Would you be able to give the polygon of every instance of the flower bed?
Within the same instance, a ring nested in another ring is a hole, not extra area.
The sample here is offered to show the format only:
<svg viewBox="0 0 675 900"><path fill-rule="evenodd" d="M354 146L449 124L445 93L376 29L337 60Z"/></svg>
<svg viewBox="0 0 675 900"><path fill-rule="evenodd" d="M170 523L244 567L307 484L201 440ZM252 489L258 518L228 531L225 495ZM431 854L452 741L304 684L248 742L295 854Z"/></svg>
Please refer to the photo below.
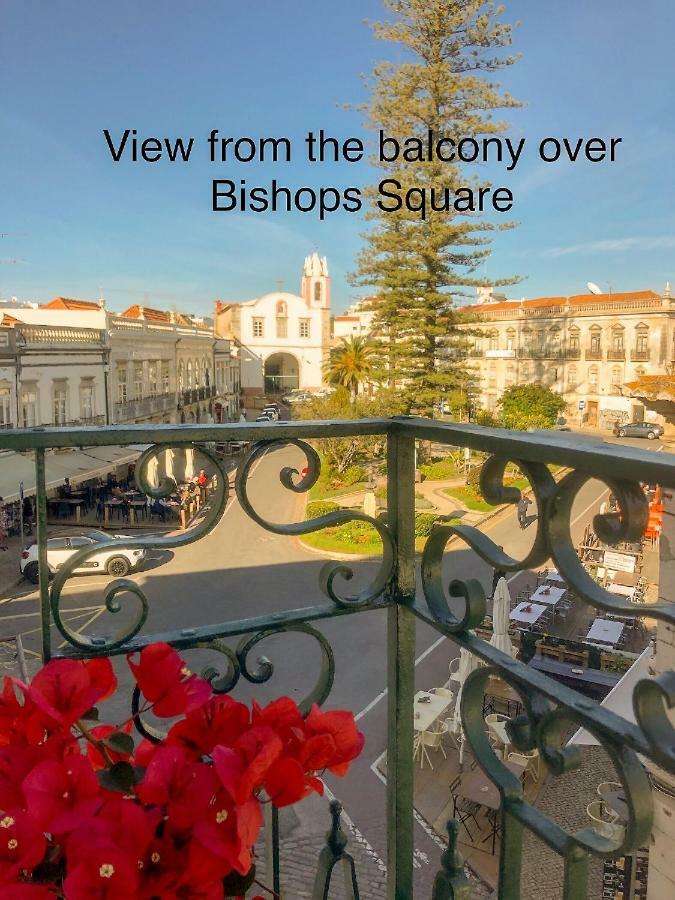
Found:
<svg viewBox="0 0 675 900"><path fill-rule="evenodd" d="M134 696L138 711L121 725L100 724L96 705L113 695L118 683L108 658L81 661L62 659L49 662L29 685L6 677L0 699L0 896L9 900L86 900L122 898L219 898L242 895L254 880L253 849L262 826L262 802L285 807L324 789L319 774L325 770L343 776L364 743L349 711L324 712L315 705L304 718L293 700L284 696L262 708L254 701L251 709L228 696L214 694L209 682L191 673L175 649L158 642L127 658L137 686ZM146 738L136 745L130 733L135 723L144 732L141 717L150 711L157 717L174 719L165 738Z"/></svg>

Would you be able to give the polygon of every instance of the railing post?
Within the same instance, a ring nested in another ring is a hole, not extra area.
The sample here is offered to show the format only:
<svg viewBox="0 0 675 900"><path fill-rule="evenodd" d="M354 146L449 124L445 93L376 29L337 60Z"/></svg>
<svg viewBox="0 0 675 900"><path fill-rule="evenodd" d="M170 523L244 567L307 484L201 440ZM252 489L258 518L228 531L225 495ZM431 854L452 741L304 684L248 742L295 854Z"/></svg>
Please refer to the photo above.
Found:
<svg viewBox="0 0 675 900"><path fill-rule="evenodd" d="M45 463L45 450L41 448L36 448L36 509L40 606L43 661L48 661L51 655L50 637L51 613L49 591L49 573L47 561L47 509Z"/></svg>
<svg viewBox="0 0 675 900"><path fill-rule="evenodd" d="M413 722L415 619L408 606L415 597L415 535L414 531L415 471L415 452L414 437L389 432L387 448L388 486L388 518L397 548L397 560L392 590L396 603L388 610L388 732L387 755L387 876L389 900L410 900L413 895Z"/></svg>

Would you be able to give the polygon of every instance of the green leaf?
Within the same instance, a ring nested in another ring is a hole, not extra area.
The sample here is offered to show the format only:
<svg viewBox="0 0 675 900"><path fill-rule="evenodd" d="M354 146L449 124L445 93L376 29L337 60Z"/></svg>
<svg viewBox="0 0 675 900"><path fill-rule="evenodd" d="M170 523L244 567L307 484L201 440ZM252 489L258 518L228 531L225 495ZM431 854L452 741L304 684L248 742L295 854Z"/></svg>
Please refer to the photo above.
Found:
<svg viewBox="0 0 675 900"><path fill-rule="evenodd" d="M83 721L99 721L99 711L97 707L92 707L80 717Z"/></svg>
<svg viewBox="0 0 675 900"><path fill-rule="evenodd" d="M135 747L133 739L131 736L123 732L118 731L112 733L101 741L102 743L117 753L121 753L127 755L132 755Z"/></svg>
<svg viewBox="0 0 675 900"><path fill-rule="evenodd" d="M101 770L98 774L99 784L105 789L123 793L129 793L133 787L140 779L137 774L136 768L127 762L117 762L112 767Z"/></svg>

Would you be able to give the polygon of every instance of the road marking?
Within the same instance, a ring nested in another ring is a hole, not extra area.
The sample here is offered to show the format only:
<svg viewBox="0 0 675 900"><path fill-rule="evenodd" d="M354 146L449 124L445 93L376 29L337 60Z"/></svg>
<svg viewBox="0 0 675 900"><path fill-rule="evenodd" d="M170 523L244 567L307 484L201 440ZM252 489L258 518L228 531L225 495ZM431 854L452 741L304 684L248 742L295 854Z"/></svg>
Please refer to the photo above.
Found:
<svg viewBox="0 0 675 900"><path fill-rule="evenodd" d="M107 608L106 606L100 606L91 618L80 627L75 630L75 634L81 635L84 628L86 628L96 620ZM58 649L62 649L69 644L69 641L65 640L60 643Z"/></svg>

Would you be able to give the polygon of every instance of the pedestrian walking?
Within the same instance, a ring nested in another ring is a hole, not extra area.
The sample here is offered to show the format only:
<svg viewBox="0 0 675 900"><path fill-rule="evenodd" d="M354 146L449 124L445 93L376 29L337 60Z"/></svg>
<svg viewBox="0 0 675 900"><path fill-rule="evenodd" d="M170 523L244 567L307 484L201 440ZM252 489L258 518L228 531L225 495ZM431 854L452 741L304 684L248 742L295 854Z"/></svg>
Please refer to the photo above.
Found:
<svg viewBox="0 0 675 900"><path fill-rule="evenodd" d="M183 487L180 492L180 514L181 528L184 532L187 527L187 518L189 507L191 503L191 498L190 493L187 487Z"/></svg>
<svg viewBox="0 0 675 900"><path fill-rule="evenodd" d="M521 529L525 529L527 526L527 514L529 505L531 505L532 501L524 495L522 495L517 505L517 509L518 521Z"/></svg>

